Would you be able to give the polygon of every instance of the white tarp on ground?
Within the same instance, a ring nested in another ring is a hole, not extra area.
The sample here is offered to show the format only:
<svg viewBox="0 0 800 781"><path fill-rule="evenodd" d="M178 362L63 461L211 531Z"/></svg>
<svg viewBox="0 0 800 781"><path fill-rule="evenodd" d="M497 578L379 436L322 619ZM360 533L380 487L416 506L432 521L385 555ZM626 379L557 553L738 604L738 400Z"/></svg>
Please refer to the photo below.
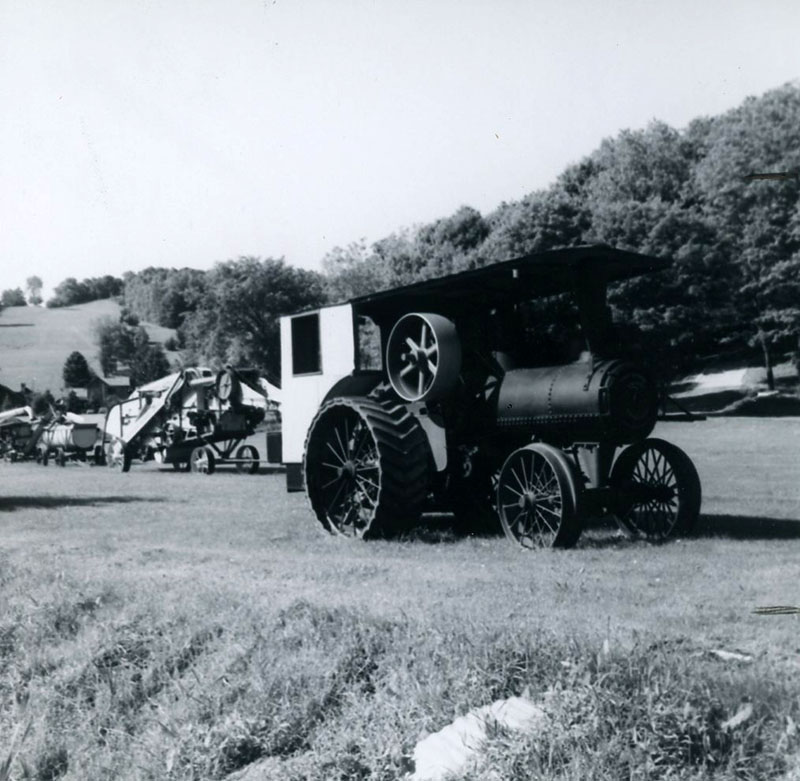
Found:
<svg viewBox="0 0 800 781"><path fill-rule="evenodd" d="M460 776L465 770L469 762L481 749L490 734L498 727L521 732L530 732L540 727L546 718L545 711L525 697L511 697L470 711L466 716L458 718L446 727L418 742L413 752L415 771L408 777L408 781L443 781L447 778Z"/></svg>

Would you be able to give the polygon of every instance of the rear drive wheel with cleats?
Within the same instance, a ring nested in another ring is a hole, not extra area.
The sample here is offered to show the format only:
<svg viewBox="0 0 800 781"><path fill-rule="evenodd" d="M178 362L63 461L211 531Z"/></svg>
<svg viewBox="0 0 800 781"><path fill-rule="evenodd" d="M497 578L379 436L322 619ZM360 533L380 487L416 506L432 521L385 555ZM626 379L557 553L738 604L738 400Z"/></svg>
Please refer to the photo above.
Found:
<svg viewBox="0 0 800 781"><path fill-rule="evenodd" d="M313 510L319 521L329 532L357 538L367 538L393 533L416 522L427 494L429 452L426 438L416 418L401 404L356 397L333 399L323 406L312 421L306 441L304 465L307 494Z"/></svg>
<svg viewBox="0 0 800 781"><path fill-rule="evenodd" d="M542 443L533 443L515 451L507 458L500 472L497 491L497 510L504 532L510 540L527 549L570 547L576 543L582 530L578 508L579 496L576 469L561 450Z"/></svg>
<svg viewBox="0 0 800 781"><path fill-rule="evenodd" d="M640 535L656 540L662 540L691 531L699 516L702 494L699 476L689 456L677 446L656 437L629 446L619 455L611 471L610 484L614 493L614 513L622 530L629 534Z"/></svg>

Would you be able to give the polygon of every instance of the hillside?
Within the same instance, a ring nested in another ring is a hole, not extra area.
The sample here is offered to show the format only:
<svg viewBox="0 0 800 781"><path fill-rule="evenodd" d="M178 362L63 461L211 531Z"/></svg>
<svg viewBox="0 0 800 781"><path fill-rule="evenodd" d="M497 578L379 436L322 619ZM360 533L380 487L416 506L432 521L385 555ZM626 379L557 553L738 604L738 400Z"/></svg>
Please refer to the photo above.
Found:
<svg viewBox="0 0 800 781"><path fill-rule="evenodd" d="M16 391L23 382L38 393L48 389L56 395L63 385L62 371L65 360L72 351L81 351L95 373L101 374L93 332L93 322L108 316L119 318L120 306L114 300L101 300L63 308L11 307L0 312L0 382ZM152 340L162 342L174 333L171 329L143 324Z"/></svg>

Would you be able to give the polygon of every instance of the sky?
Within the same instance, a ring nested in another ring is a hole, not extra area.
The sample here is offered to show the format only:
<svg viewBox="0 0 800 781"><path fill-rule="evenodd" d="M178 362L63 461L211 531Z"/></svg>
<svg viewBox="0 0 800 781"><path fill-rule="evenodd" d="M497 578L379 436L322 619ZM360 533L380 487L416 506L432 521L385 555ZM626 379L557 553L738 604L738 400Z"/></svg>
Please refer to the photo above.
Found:
<svg viewBox="0 0 800 781"><path fill-rule="evenodd" d="M655 118L682 129L696 116L722 113L745 99L800 77L800 5L794 0L529 0L24 0L0 0L0 289L19 286L33 273L44 279L46 296L63 278L121 274L151 266L210 268L215 262L246 255L282 257L297 267L316 268L329 250L364 238L369 243L400 229L446 216L467 203L484 213L550 184L563 169L624 128L642 128Z"/></svg>

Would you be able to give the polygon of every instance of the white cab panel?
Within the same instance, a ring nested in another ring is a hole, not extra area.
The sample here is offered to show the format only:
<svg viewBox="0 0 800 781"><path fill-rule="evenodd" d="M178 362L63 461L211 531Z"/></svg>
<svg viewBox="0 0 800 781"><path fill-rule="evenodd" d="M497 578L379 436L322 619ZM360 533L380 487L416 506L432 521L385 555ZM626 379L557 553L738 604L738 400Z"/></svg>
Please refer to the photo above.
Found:
<svg viewBox="0 0 800 781"><path fill-rule="evenodd" d="M282 462L287 463L302 463L304 443L309 426L323 399L334 384L354 371L355 351L352 306L343 304L281 318L282 427Z"/></svg>

